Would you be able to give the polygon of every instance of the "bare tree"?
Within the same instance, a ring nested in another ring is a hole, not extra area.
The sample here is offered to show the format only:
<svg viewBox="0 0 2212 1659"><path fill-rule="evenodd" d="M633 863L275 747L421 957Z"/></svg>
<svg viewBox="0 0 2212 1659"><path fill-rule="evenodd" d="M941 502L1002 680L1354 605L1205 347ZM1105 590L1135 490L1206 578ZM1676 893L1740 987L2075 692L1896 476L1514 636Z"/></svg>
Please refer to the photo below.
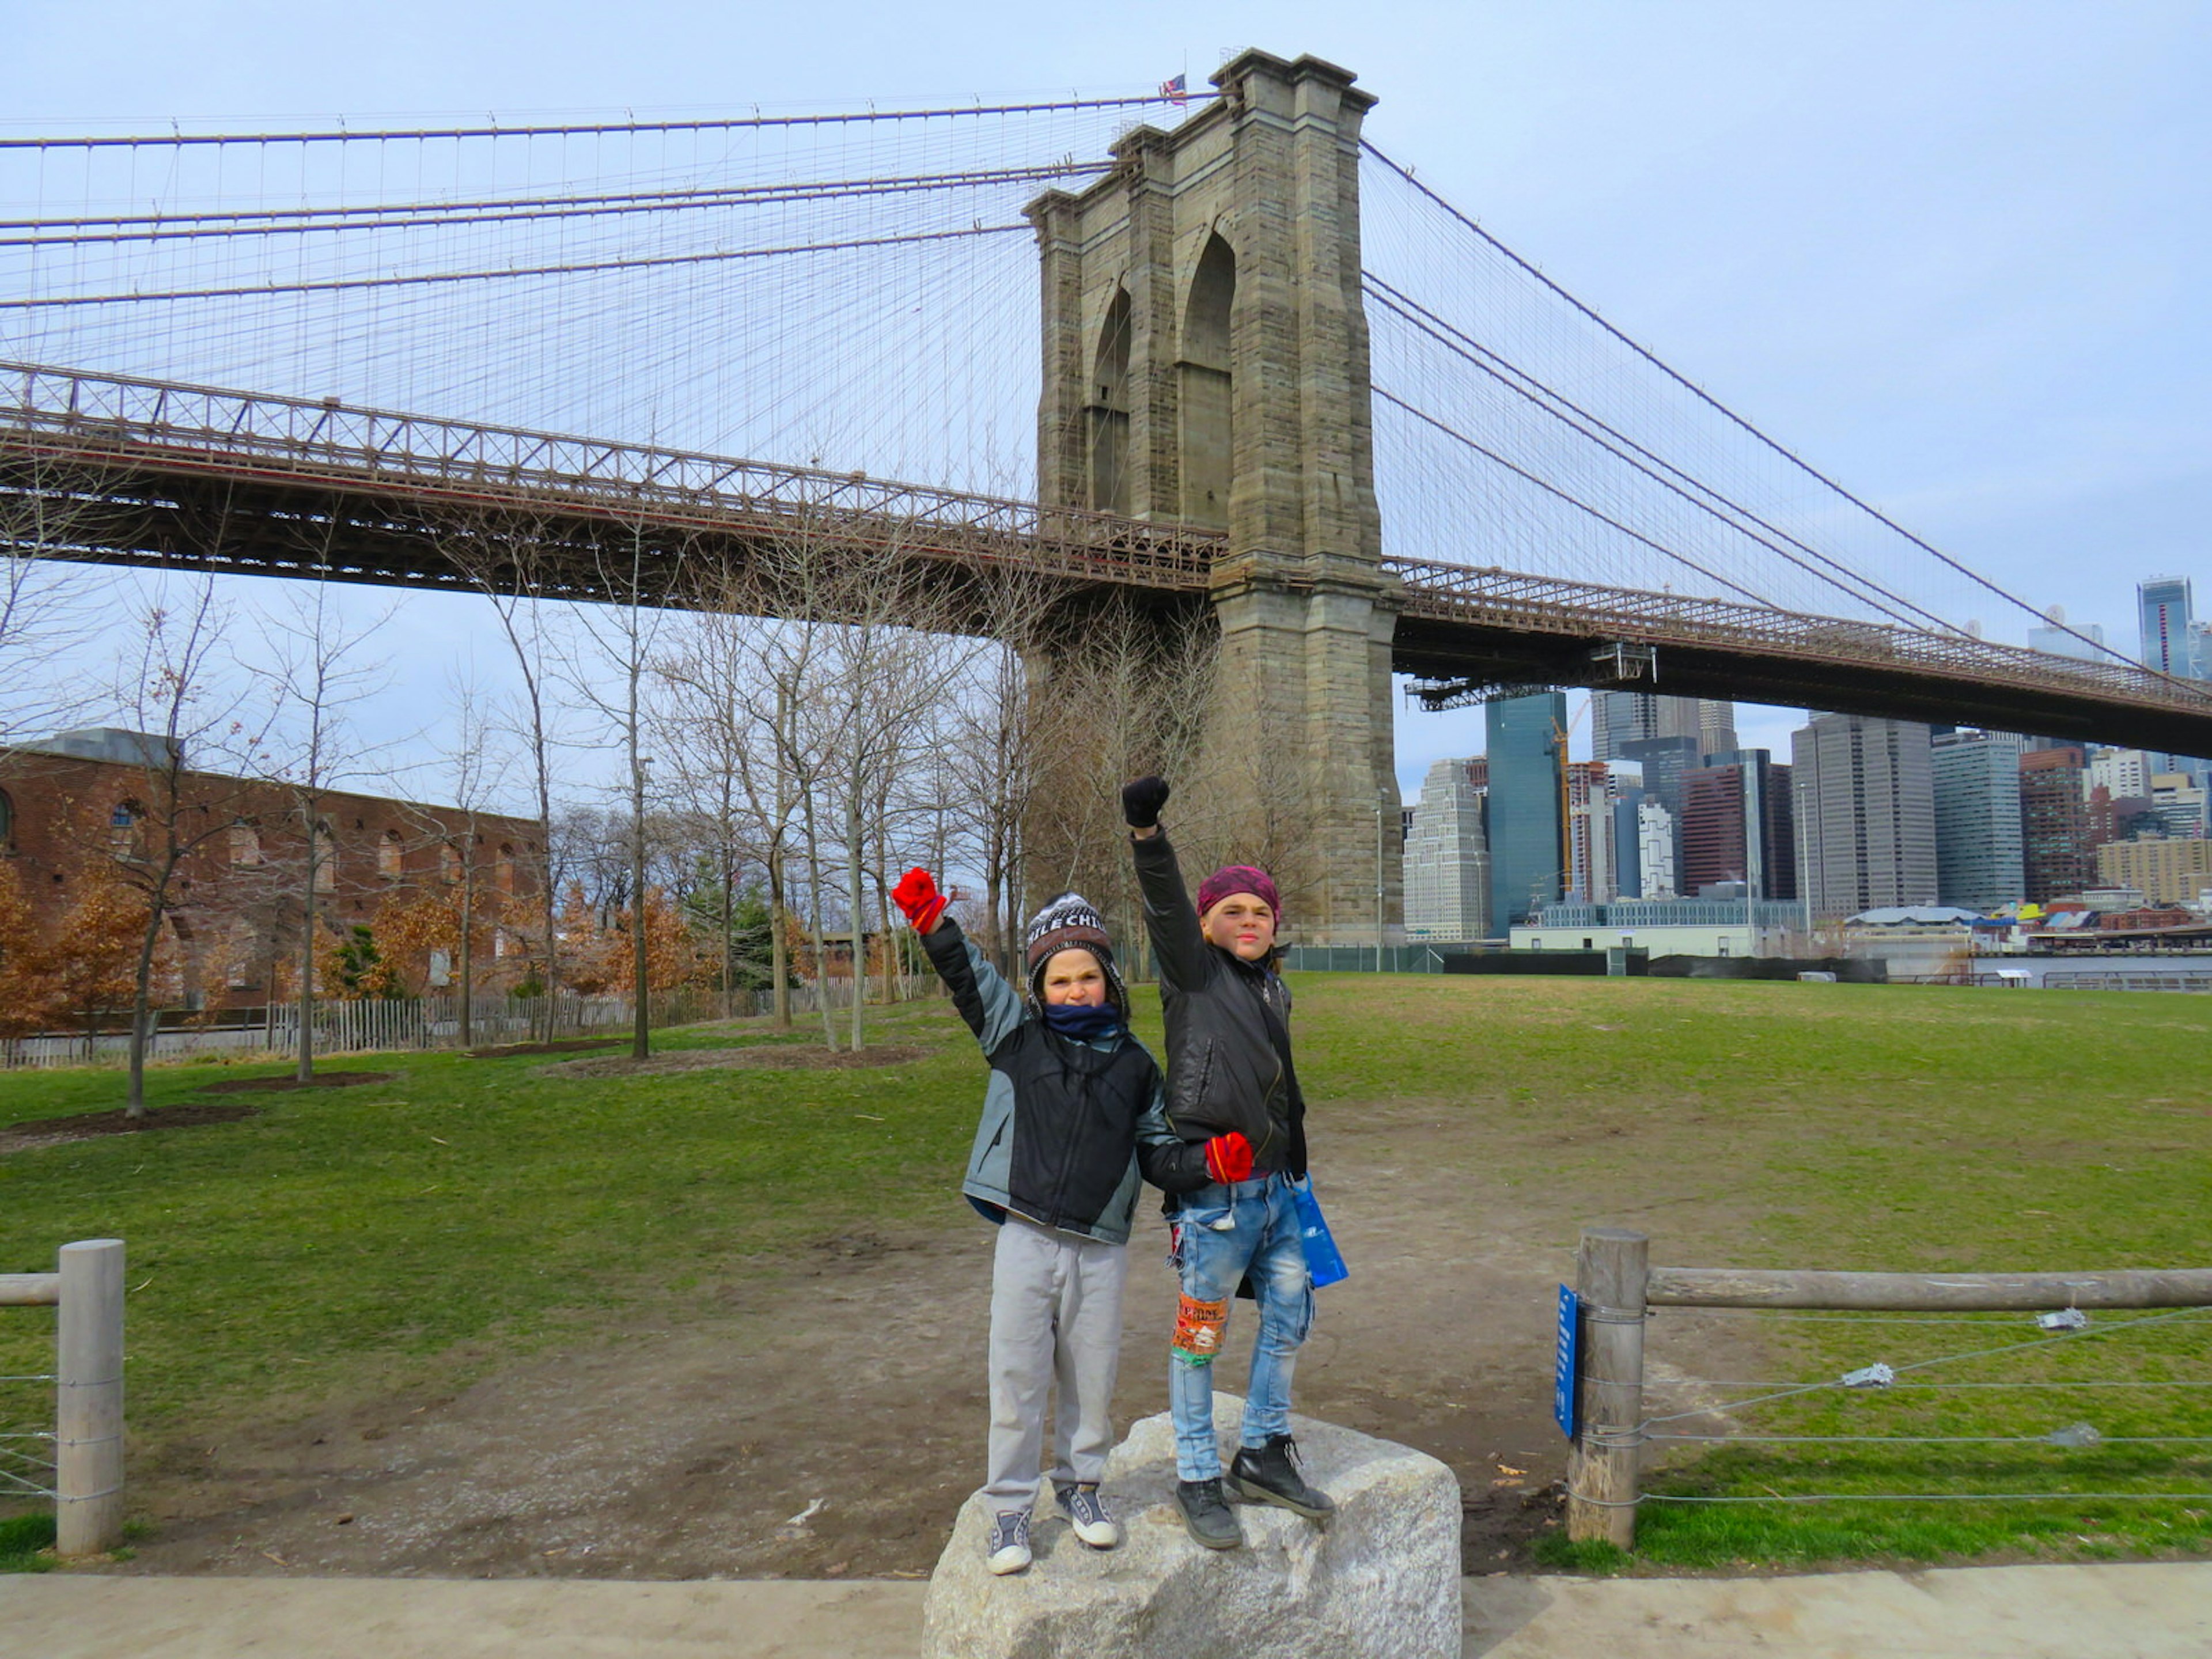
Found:
<svg viewBox="0 0 2212 1659"><path fill-rule="evenodd" d="M1040 752L1048 724L1032 683L1031 662L1046 650L1058 591L1041 573L1017 568L1004 573L988 587L983 629L991 643L971 655L948 703L937 793L940 801L949 793L959 805L951 821L966 827L966 840L981 865L991 947L1002 972L1012 972L1022 908L1023 830L1046 757ZM946 868L953 841L941 815L930 844L933 868Z"/></svg>
<svg viewBox="0 0 2212 1659"><path fill-rule="evenodd" d="M70 723L94 695L69 669L98 626L88 566L73 561L95 556L107 511L88 483L63 464L33 455L10 455L0 468L0 757L12 746Z"/></svg>
<svg viewBox="0 0 2212 1659"><path fill-rule="evenodd" d="M216 599L213 579L204 576L191 583L176 604L149 592L138 612L134 638L118 678L114 706L133 729L132 796L111 805L106 826L110 857L144 904L143 927L133 975L126 1115L136 1118L144 1114L144 1061L151 1042L155 964L166 935L194 902L189 868L201 851L229 833L234 811L254 786L234 773L257 765L263 754L264 726L245 717L248 706L243 689L228 672L225 636L231 618Z"/></svg>
<svg viewBox="0 0 2212 1659"><path fill-rule="evenodd" d="M511 508L453 507L424 526L446 557L484 596L497 618L517 671L519 685L507 702L502 724L514 740L540 830L528 859L541 902L538 947L544 974L544 1039L550 1040L556 1024L561 958L558 919L561 874L550 832L555 816L558 708L552 697L562 647L552 617L539 603L541 591L562 588L562 561L573 556L550 536L543 523Z"/></svg>
<svg viewBox="0 0 2212 1659"><path fill-rule="evenodd" d="M749 714L740 638L753 621L712 611L678 617L675 635L654 666L660 692L654 701L653 739L664 791L690 825L697 858L711 878L717 938L717 975L724 1018L733 1014L737 969L733 945L740 884L748 865L767 865L781 826L770 824L750 787L757 736ZM777 998L788 1021L788 995L779 931L773 950Z"/></svg>
<svg viewBox="0 0 2212 1659"><path fill-rule="evenodd" d="M448 682L453 726L433 774L438 780L439 804L434 807L410 807L419 837L439 848L441 878L458 891L458 915L453 944L459 1040L465 1048L474 1045L472 1000L477 981L474 945L485 907L479 853L483 820L492 816L503 796L511 756L501 745L490 701L471 677L456 676Z"/></svg>
<svg viewBox="0 0 2212 1659"><path fill-rule="evenodd" d="M1206 757L1206 714L1215 690L1218 634L1210 614L1199 608L1158 614L1117 595L1103 599L1077 617L1060 617L1052 635L1030 657L1030 695L1035 700L1026 738L1035 761L1020 830L1029 878L1050 891L1079 886L1099 904L1131 947L1133 964L1143 973L1145 929L1126 847L1119 787L1130 777L1154 772L1179 781L1211 775L1215 762ZM1206 860L1226 843L1221 795L1216 790L1186 787L1177 792L1177 840L1188 856Z"/></svg>
<svg viewBox="0 0 2212 1659"><path fill-rule="evenodd" d="M649 675L666 629L666 604L684 585L690 538L684 532L651 534L641 519L633 519L616 535L593 542L590 551L598 588L608 602L579 608L577 642L584 647L569 658L568 678L585 702L621 743L626 765L627 836L631 901L629 908L634 998L632 1058L645 1059L650 1049L648 950L646 890L648 768L654 763L644 748ZM612 684L599 671L613 669Z"/></svg>
<svg viewBox="0 0 2212 1659"><path fill-rule="evenodd" d="M319 896L337 882L335 836L324 814L331 796L346 786L377 777L392 739L370 740L359 732L351 717L355 708L387 688L392 675L385 660L362 659L360 653L390 620L396 608L389 605L365 623L348 623L327 581L289 590L262 624L263 660L255 670L271 704L273 738L258 754L262 774L286 790L299 830L295 896L299 921L299 1018L295 1077L302 1085L312 1079Z"/></svg>

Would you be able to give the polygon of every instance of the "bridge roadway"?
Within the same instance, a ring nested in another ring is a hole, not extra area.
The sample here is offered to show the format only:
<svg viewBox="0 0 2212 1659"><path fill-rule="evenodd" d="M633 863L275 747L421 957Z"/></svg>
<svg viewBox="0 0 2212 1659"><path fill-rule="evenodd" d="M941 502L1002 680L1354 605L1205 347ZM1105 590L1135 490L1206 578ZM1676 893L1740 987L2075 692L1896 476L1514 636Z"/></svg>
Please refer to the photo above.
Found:
<svg viewBox="0 0 2212 1659"><path fill-rule="evenodd" d="M605 572L641 550L643 589L667 604L713 604L713 583L772 548L805 543L877 559L951 596L971 624L985 626L994 581L1018 568L1046 577L1077 602L1119 591L1169 608L1200 605L1225 564L1220 537L1173 526L830 471L283 398L22 365L0 365L0 530L21 551L98 562L337 580L435 591L514 592L587 602L622 597ZM1386 558L1382 574L1400 586L1393 662L1437 706L1514 685L1605 685L2021 732L2184 754L2212 754L2212 689L2119 663L2092 663L1973 639L1680 594L1615 588L1430 560ZM23 505L33 491L70 504L34 543Z"/></svg>

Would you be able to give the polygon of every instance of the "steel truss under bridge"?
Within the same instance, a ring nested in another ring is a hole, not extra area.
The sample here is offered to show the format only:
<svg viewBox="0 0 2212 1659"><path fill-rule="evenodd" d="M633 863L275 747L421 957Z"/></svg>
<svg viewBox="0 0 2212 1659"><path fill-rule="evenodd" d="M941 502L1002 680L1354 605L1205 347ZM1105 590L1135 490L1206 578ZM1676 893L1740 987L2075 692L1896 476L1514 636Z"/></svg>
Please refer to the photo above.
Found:
<svg viewBox="0 0 2212 1659"><path fill-rule="evenodd" d="M41 493L83 505L57 540L34 544L14 532L15 551L89 562L336 580L437 591L481 592L488 575L458 556L526 538L540 557L493 576L505 590L571 601L613 599L595 552L614 543L650 544L674 571L680 548L694 574L657 592L664 603L702 604L697 553L724 571L773 540L798 534L973 587L1010 567L1033 571L1082 591L1118 590L1186 605L1208 592L1224 538L1204 532L844 473L349 406L27 365L0 364L0 503ZM1530 684L1610 685L2022 732L2180 753L2212 754L2212 689L2126 665L2087 662L1979 640L1681 594L1611 587L1431 561L1384 559L1400 589L1392 662L1435 705Z"/></svg>

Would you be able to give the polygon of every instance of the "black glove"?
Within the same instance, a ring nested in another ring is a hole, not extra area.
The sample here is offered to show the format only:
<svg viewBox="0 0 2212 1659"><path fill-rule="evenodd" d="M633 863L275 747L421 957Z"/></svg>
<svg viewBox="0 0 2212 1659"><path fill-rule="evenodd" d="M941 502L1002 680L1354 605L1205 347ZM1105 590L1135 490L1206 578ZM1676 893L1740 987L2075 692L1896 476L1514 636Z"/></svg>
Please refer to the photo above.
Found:
<svg viewBox="0 0 2212 1659"><path fill-rule="evenodd" d="M1121 793L1125 820L1132 829L1149 829L1158 826L1160 811L1170 798L1170 785L1159 777L1148 775L1124 784Z"/></svg>

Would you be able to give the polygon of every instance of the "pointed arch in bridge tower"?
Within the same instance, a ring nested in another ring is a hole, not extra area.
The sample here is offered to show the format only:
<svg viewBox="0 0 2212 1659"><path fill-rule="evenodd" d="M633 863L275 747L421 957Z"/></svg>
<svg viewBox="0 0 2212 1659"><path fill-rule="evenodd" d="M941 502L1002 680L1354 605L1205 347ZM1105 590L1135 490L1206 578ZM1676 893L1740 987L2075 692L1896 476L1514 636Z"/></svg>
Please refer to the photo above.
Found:
<svg viewBox="0 0 2212 1659"><path fill-rule="evenodd" d="M1399 816L1392 745L1391 644L1401 590L1382 570L1372 465L1367 329L1361 299L1358 162L1360 122L1374 101L1346 70L1311 57L1289 61L1256 50L1239 55L1211 77L1222 94L1170 131L1139 126L1115 142L1115 169L1082 193L1048 192L1029 208L1040 246L1043 371L1039 422L1039 494L1048 507L1097 504L1102 432L1124 445L1115 484L1133 518L1223 532L1210 592L1222 648L1202 776L1188 778L1176 810L1190 825L1201 793L1218 829L1189 848L1194 860L1218 851L1274 862L1299 942L1370 945L1376 939L1378 878L1387 921L1400 915ZM1108 343L1127 356L1120 408L1102 371Z"/></svg>
<svg viewBox="0 0 2212 1659"><path fill-rule="evenodd" d="M1128 379L1130 362L1130 300L1126 287L1116 287L1100 331L1092 377L1097 399L1089 410L1091 434L1089 504L1095 510L1122 514L1129 512L1127 466L1128 456Z"/></svg>
<svg viewBox="0 0 2212 1659"><path fill-rule="evenodd" d="M1217 230L1208 236L1189 282L1176 365L1180 410L1179 458L1182 477L1182 517L1186 525L1225 531L1229 524L1234 439L1232 320L1236 288L1236 258L1229 244Z"/></svg>

